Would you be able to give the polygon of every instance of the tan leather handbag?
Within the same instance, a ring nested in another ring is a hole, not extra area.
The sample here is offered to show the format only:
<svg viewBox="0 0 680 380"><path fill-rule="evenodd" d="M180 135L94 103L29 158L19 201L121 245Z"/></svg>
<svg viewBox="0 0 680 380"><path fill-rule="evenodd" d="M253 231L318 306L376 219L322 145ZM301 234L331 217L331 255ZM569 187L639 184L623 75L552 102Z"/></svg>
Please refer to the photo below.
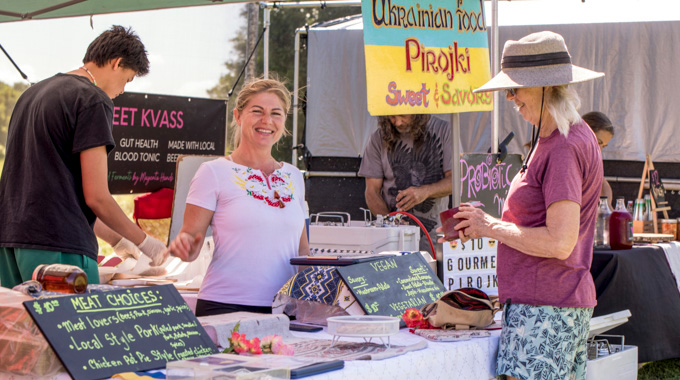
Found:
<svg viewBox="0 0 680 380"><path fill-rule="evenodd" d="M492 301L487 294L480 290L473 288L463 288L446 292L434 303L427 304L420 308L423 318L427 319L432 326L447 329L463 330L479 328L483 328L493 324L495 313L500 310L500 305L496 296Z"/></svg>

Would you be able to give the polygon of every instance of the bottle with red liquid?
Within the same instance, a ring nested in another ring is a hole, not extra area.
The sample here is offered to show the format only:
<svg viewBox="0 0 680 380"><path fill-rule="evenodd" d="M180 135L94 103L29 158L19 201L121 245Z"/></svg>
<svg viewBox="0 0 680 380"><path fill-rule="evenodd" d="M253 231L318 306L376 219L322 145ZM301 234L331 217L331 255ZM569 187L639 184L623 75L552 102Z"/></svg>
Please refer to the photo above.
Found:
<svg viewBox="0 0 680 380"><path fill-rule="evenodd" d="M618 197L615 209L610 216L609 231L610 246L612 250L631 249L633 245L633 218L626 208L623 197Z"/></svg>
<svg viewBox="0 0 680 380"><path fill-rule="evenodd" d="M87 290L88 280L87 274L80 268L76 266L63 264L41 264L34 269L33 276L33 280L40 282L44 290L49 291L65 293L83 293Z"/></svg>

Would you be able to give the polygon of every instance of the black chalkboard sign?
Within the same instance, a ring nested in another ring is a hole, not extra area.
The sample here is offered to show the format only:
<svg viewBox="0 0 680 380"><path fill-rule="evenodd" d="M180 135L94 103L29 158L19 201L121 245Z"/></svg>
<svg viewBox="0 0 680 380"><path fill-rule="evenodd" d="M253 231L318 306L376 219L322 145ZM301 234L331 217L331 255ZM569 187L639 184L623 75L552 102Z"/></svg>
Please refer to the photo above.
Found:
<svg viewBox="0 0 680 380"><path fill-rule="evenodd" d="M227 108L225 100L193 98L172 96L131 93L126 92L114 100L113 135L116 146L108 155L108 180L111 193L116 194L142 193L155 191L161 188L174 188L176 161L179 155L224 155L226 143L226 118Z"/></svg>
<svg viewBox="0 0 680 380"><path fill-rule="evenodd" d="M392 256L384 259L337 268L337 270L366 313L386 316L401 317L405 310L409 308L419 308L424 305L436 301L445 291L444 287L420 253L414 253L398 256Z"/></svg>
<svg viewBox="0 0 680 380"><path fill-rule="evenodd" d="M656 211L661 211L670 210L668 203L665 199L665 188L662 182L659 174L657 170L649 170L649 185L652 196L656 205Z"/></svg>
<svg viewBox="0 0 680 380"><path fill-rule="evenodd" d="M496 154L463 154L460 161L461 171L461 202L474 201L478 201L484 204L483 210L490 215L497 218L501 217L503 207L511 182L521 168L522 162L521 156L516 154L508 154L502 163L496 163Z"/></svg>
<svg viewBox="0 0 680 380"><path fill-rule="evenodd" d="M26 308L65 367L74 379L90 379L107 378L117 373L164 368L166 362L193 358L218 353L217 348L173 285L162 285L34 300L23 302Z"/></svg>

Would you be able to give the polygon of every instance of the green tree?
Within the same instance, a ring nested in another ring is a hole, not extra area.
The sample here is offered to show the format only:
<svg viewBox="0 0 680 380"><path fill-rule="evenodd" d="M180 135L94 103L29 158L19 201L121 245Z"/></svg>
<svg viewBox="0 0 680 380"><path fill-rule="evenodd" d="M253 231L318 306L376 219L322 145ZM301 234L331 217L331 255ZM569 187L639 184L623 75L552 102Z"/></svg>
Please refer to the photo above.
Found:
<svg viewBox="0 0 680 380"><path fill-rule="evenodd" d="M3 164L6 150L6 144L8 127L11 116L12 113L17 100L22 93L28 88L28 84L18 82L11 86L0 81L0 170Z"/></svg>
<svg viewBox="0 0 680 380"><path fill-rule="evenodd" d="M295 54L294 49L295 33L296 29L319 22L332 20L360 13L360 9L356 7L330 7L325 9L313 8L288 8L278 9L271 12L269 40L269 73L277 75L280 80L285 80L289 89L293 91L294 67ZM240 32L231 40L237 55L224 63L228 72L220 78L219 83L207 92L211 97L226 99L228 94L246 61L246 42L247 26L244 26ZM282 139L273 153L276 160L289 161L291 156L292 137L288 136ZM299 78L306 78L306 40L301 40L300 65ZM262 40L257 51L252 59L256 59L257 76L263 74L264 53ZM229 111L233 110L235 98L243 82L242 78L229 101ZM300 129L304 124L304 117L300 113L298 125ZM247 20L247 12L245 6L241 13L242 19ZM292 126L292 117L288 116L287 127L289 131ZM299 93L302 102L304 98L304 88ZM260 33L262 29L262 17L260 17ZM298 86L304 86L303 79ZM229 117L231 121L232 116L230 112Z"/></svg>

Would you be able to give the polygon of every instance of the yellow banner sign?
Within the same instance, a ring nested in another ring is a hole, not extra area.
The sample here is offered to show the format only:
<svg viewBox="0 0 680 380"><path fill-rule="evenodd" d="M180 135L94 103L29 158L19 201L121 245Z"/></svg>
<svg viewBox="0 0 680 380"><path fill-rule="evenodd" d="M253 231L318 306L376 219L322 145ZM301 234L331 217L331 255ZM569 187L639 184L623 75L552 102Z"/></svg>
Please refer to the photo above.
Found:
<svg viewBox="0 0 680 380"><path fill-rule="evenodd" d="M367 80L368 110L373 115L420 114L451 113L492 110L492 93L473 94L472 90L486 83L490 78L490 64L482 0L432 0L427 4L404 0L364 0L362 4Z"/></svg>

